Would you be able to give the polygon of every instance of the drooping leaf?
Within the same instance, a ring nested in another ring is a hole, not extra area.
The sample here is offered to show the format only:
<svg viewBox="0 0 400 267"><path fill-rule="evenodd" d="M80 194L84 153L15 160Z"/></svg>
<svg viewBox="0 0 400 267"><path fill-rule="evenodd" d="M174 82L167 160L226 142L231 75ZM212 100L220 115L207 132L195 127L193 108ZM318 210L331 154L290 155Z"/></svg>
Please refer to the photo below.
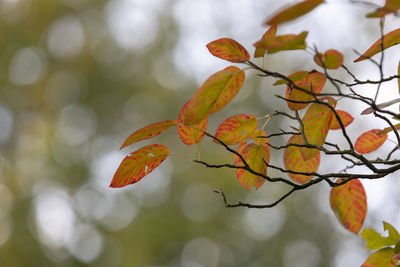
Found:
<svg viewBox="0 0 400 267"><path fill-rule="evenodd" d="M178 122L177 120L178 125L177 129L180 140L187 145L191 145L195 144L200 143L204 136L204 132L202 132L207 130L208 122L208 117L207 117L200 122L191 126L185 126L183 122L183 115L186 111L188 103L188 101L183 107L180 112L178 118Z"/></svg>
<svg viewBox="0 0 400 267"><path fill-rule="evenodd" d="M388 133L392 131L393 129L391 127L387 127L382 130L378 132L378 135L380 135ZM393 125L396 130L399 130L400 128L400 123Z"/></svg>
<svg viewBox="0 0 400 267"><path fill-rule="evenodd" d="M311 11L319 5L325 1L323 0L306 0L304 1L288 7L274 15L272 18L268 19L265 23L267 25L275 25L292 20L304 15Z"/></svg>
<svg viewBox="0 0 400 267"><path fill-rule="evenodd" d="M383 50L384 50L398 44L400 44L400 29L396 29L396 30L390 32L383 36ZM353 62L357 62L362 61L369 58L381 52L381 45L382 39L380 38L364 53L358 58Z"/></svg>
<svg viewBox="0 0 400 267"><path fill-rule="evenodd" d="M380 147L386 140L388 137L387 133L379 134L382 131L378 129L374 129L366 132L359 136L357 140L356 139L355 147L354 147L357 152L361 154L366 154L374 151Z"/></svg>
<svg viewBox="0 0 400 267"><path fill-rule="evenodd" d="M245 79L245 72L234 66L230 66L210 76L197 91L193 97L189 100L187 108L183 115L183 120L185 125L192 125L200 122L206 118L209 114L214 113L220 110L234 98L242 86Z"/></svg>
<svg viewBox="0 0 400 267"><path fill-rule="evenodd" d="M324 54L320 53L317 54L314 58L315 63L322 67L324 67L327 69L336 69L340 67L343 63L343 55L339 52L337 50L331 49L327 50Z"/></svg>
<svg viewBox="0 0 400 267"><path fill-rule="evenodd" d="M207 44L207 47L210 53L219 58L235 63L241 63L250 60L250 56L247 50L240 44L236 41L232 39L228 38L222 38L217 40L216 40Z"/></svg>
<svg viewBox="0 0 400 267"><path fill-rule="evenodd" d="M261 39L267 39L276 36L277 29L277 25L272 25L263 35ZM266 53L266 49L261 47L256 47L254 55L254 58L264 57L265 53Z"/></svg>
<svg viewBox="0 0 400 267"><path fill-rule="evenodd" d="M126 157L121 163L113 177L110 187L116 188L121 187L138 182L141 179L152 171L164 161L170 153L168 147L160 144L153 144L141 148L136 151L131 153L131 155Z"/></svg>
<svg viewBox="0 0 400 267"><path fill-rule="evenodd" d="M378 109L382 109L390 106L399 102L400 102L400 98L399 98L389 101L376 105L376 106ZM370 107L361 112L361 115L365 115L373 113L375 110L375 109Z"/></svg>
<svg viewBox="0 0 400 267"><path fill-rule="evenodd" d="M389 247L387 247L379 250L371 254L361 266L362 267L396 267L399 260L392 257L395 255L393 248Z"/></svg>
<svg viewBox="0 0 400 267"><path fill-rule="evenodd" d="M298 147L290 146L285 149L284 156L284 165L287 170L306 173L315 172L318 170L320 161L320 151L312 158L306 161L304 161L301 155ZM288 173L288 176L294 181L303 184L310 180L314 176L310 175L307 175ZM302 137L299 135L294 135L289 139L288 144L302 144Z"/></svg>
<svg viewBox="0 0 400 267"><path fill-rule="evenodd" d="M365 229L361 232L361 235L366 242L366 248L372 250L380 249L381 248L394 245L399 241L400 237L400 235L396 229L390 224L386 222L383 222L385 232L386 231L388 231L388 236L384 237L380 234L374 230L369 228Z"/></svg>
<svg viewBox="0 0 400 267"><path fill-rule="evenodd" d="M306 79L306 78L309 73L308 71L299 71L287 76L292 82L303 80ZM285 79L281 79L279 80L272 85L276 86L275 85L289 84L289 82Z"/></svg>
<svg viewBox="0 0 400 267"><path fill-rule="evenodd" d="M341 121L342 121L343 126L346 127L352 123L354 119L350 114L345 111L341 110L336 110L336 112L339 116ZM330 126L330 130L336 130L341 129L340 125L337 119L336 120L336 116L333 115L332 117L332 121Z"/></svg>
<svg viewBox="0 0 400 267"><path fill-rule="evenodd" d="M217 129L215 136L217 138L223 142L227 145L230 145L240 143L246 140L249 136L258 127L258 123L254 115L238 114L228 118L221 123Z"/></svg>
<svg viewBox="0 0 400 267"><path fill-rule="evenodd" d="M256 48L262 48L266 50L268 54L272 54L280 51L287 50L299 50L299 49L303 50L306 48L306 44L305 40L309 32L305 31L297 35L293 34L282 35L260 40L253 44Z"/></svg>
<svg viewBox="0 0 400 267"><path fill-rule="evenodd" d="M386 0L385 3L384 7L380 8L379 8L373 12L367 14L366 17L371 18L376 18L383 17L388 14L393 13L399 10L400 8L400 0Z"/></svg>
<svg viewBox="0 0 400 267"><path fill-rule="evenodd" d="M160 134L172 126L176 126L177 125L177 121L173 120L166 120L168 121L164 121L151 124L140 129L131 134L124 142L120 148L121 149L125 147L140 141L152 138Z"/></svg>
<svg viewBox="0 0 400 267"><path fill-rule="evenodd" d="M366 194L364 188L361 183L358 179L353 179L344 184L337 187L333 187L330 192L330 204L332 209L340 223L348 230L357 235L362 226L366 215L367 209Z"/></svg>

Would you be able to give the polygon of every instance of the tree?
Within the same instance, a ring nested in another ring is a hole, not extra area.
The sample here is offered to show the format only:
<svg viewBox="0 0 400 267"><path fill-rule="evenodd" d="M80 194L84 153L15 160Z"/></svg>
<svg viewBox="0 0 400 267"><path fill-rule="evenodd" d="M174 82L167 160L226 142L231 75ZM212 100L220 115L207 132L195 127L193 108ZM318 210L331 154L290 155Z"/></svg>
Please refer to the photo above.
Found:
<svg viewBox="0 0 400 267"><path fill-rule="evenodd" d="M323 0L306 0L284 9L265 21L265 26L270 26L261 39L254 43L254 58L264 57L274 53L290 50L306 50L312 54L314 62L323 71L311 70L303 70L287 75L267 69L253 62L247 49L233 39L223 38L210 42L207 47L211 54L227 61L246 65L242 69L232 65L211 75L181 109L178 119L158 122L144 127L131 134L122 145L121 149L140 141L155 137L171 127L176 126L181 141L188 145L197 145L206 136L232 154L234 163L215 164L203 160L199 157L190 161L212 168L233 168L239 181L247 190L251 187L260 188L265 182L285 184L291 188L274 202L261 205L243 202L229 203L223 190L215 190L221 197L226 207L272 208L297 191L306 189L321 182L326 182L331 187L330 196L330 205L340 223L349 231L358 234L362 228L367 209L366 195L361 179L380 179L400 170L400 159L395 157L396 153L400 146L399 123L393 123L400 118L400 114L385 109L400 102L400 98L378 104L377 100L382 84L396 79L400 80L400 62L396 75L385 77L383 72L384 50L400 43L400 28L384 35L384 20L387 15L395 14L400 8L400 0L387 0L383 6L368 14L367 18L378 18L380 22L380 38L363 53L359 53L354 63L367 60L376 65L380 75L380 80L360 80L343 62L343 56L339 51L331 49L322 53L316 47L308 47L306 41L308 31L297 34L278 35L278 25L290 21L308 13L324 2ZM209 115L220 111L237 95L245 80L245 71L257 71L260 77L276 77L275 86L286 86L286 92L274 96L286 103L288 109L276 110L274 113L259 117L251 114L235 114L221 122L214 135L207 131ZM167 146L160 144L151 144L143 147L133 152L122 161L111 182L110 187L122 187L139 181L163 162L169 155L173 155ZM384 229L389 231L389 237L384 237L371 229L364 229L360 235L366 240L368 249L377 250L367 258L362 266L397 266L400 258L400 235L396 229L388 223L384 222ZM343 99L350 100L355 104L362 103L370 106L361 113L386 123L388 127L381 129L373 128L359 135L355 141L350 138L347 127L355 120L347 111L335 108ZM388 133L393 133L395 137L393 148L389 153L382 153L378 158L371 158L368 154L379 149L388 139ZM341 162L333 173L318 172L321 160L328 161L340 157ZM268 122L274 118L287 119L287 128L278 130L268 128ZM271 150L284 151L283 162L279 164L271 163L270 158ZM335 78L335 69L343 68L354 81L348 82ZM373 98L368 97L359 89L366 85L375 85L375 93ZM341 131L341 140L327 140L330 131ZM276 144L272 139L278 136L284 136L288 138L287 144ZM335 88L336 92L324 92L324 86L328 80ZM273 177L267 174L269 169L275 169L282 173L282 177ZM366 166L368 173L357 171L358 166ZM379 61L372 58L377 54L381 55ZM265 121L260 128L258 121ZM339 141L344 141L346 145L341 145Z"/></svg>

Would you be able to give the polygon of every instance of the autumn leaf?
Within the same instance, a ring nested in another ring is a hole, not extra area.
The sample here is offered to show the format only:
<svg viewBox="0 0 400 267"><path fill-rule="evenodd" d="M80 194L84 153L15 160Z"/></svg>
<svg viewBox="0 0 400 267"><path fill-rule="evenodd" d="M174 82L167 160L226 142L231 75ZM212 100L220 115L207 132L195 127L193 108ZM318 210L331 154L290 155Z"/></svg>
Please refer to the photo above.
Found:
<svg viewBox="0 0 400 267"><path fill-rule="evenodd" d="M344 184L337 187L333 187L330 192L330 204L332 209L340 223L348 230L357 235L362 226L366 215L367 209L366 194L364 188L361 183L358 179L353 179ZM342 181L340 178L338 182Z"/></svg>
<svg viewBox="0 0 400 267"><path fill-rule="evenodd" d="M388 14L393 13L399 10L400 8L400 1L398 0L386 0L385 3L384 7L380 8L379 8L373 12L367 14L366 17L371 18L376 18L383 17Z"/></svg>
<svg viewBox="0 0 400 267"><path fill-rule="evenodd" d="M226 145L230 145L240 143L246 140L250 134L255 131L258 125L255 115L237 114L228 118L221 123L218 127L215 136L217 138L226 144Z"/></svg>
<svg viewBox="0 0 400 267"><path fill-rule="evenodd" d="M293 34L290 34L271 37L266 39L262 39L253 44L256 48L261 48L266 50L268 54L270 54L285 50L296 50L300 49L303 50L306 48L306 44L305 40L309 32L305 31L297 35Z"/></svg>
<svg viewBox="0 0 400 267"><path fill-rule="evenodd" d="M197 91L187 104L187 108L183 114L183 120L185 125L193 125L198 123L205 119L209 114L214 113L220 110L234 98L242 86L245 79L245 72L234 66L230 66L210 76Z"/></svg>
<svg viewBox="0 0 400 267"><path fill-rule="evenodd" d="M240 44L234 40L229 38L222 38L217 40L216 40L207 44L207 47L210 53L215 56L222 59L235 63L241 63L250 60L250 56L246 49Z"/></svg>
<svg viewBox="0 0 400 267"><path fill-rule="evenodd" d="M388 236L384 237L380 234L374 230L369 228L365 229L361 232L361 235L366 242L366 248L369 249L374 250L389 246L395 245L399 240L400 239L400 235L396 229L390 224L386 222L383 222L385 232L386 231L388 231Z"/></svg>
<svg viewBox="0 0 400 267"><path fill-rule="evenodd" d="M263 35L261 39L266 39L271 38L275 36L276 36L277 29L277 25L272 25ZM266 53L266 49L261 47L256 47L254 55L254 58L264 57L265 53Z"/></svg>
<svg viewBox="0 0 400 267"><path fill-rule="evenodd" d="M319 5L325 1L322 0L306 0L304 1L288 7L283 10L279 12L271 18L267 20L264 24L267 25L274 25L289 21L297 18L304 15L311 11Z"/></svg>
<svg viewBox="0 0 400 267"><path fill-rule="evenodd" d="M343 55L339 52L337 50L331 49L327 50L324 54L320 53L314 56L314 60L316 64L327 69L336 69L340 67L343 63Z"/></svg>
<svg viewBox="0 0 400 267"><path fill-rule="evenodd" d="M380 147L386 140L388 137L387 133L379 134L382 131L378 129L374 129L366 132L359 136L357 140L356 139L355 147L354 147L356 151L357 152L361 154L366 154L374 151Z"/></svg>
<svg viewBox="0 0 400 267"><path fill-rule="evenodd" d="M180 112L178 118L178 122L177 120L178 125L177 129L179 137L182 142L187 145L191 145L195 144L200 143L204 136L205 135L203 131L207 131L208 121L208 117L207 117L200 122L191 126L185 126L183 122L183 115L186 111L188 103L188 101L183 107Z"/></svg>
<svg viewBox="0 0 400 267"><path fill-rule="evenodd" d="M399 260L392 257L396 255L395 254L394 249L390 247L386 247L379 250L371 254L367 259L361 266L362 267L396 267Z"/></svg>
<svg viewBox="0 0 400 267"><path fill-rule="evenodd" d="M336 112L338 115L344 127L346 127L352 123L354 119L350 114L345 111L341 110L336 110ZM341 129L341 127L338 120L337 121L336 116L333 115L330 127L330 130L336 130Z"/></svg>
<svg viewBox="0 0 400 267"><path fill-rule="evenodd" d="M164 121L151 124L140 129L131 134L124 142L120 148L121 149L125 147L140 141L152 138L160 134L172 126L176 126L177 122L174 120L166 120L168 121Z"/></svg>
<svg viewBox="0 0 400 267"><path fill-rule="evenodd" d="M400 29L395 29L397 30L392 31L387 34L383 36L383 50L384 50L398 44L400 44ZM364 53L358 58L353 62L357 62L362 61L369 58L381 52L381 45L382 39L380 38Z"/></svg>
<svg viewBox="0 0 400 267"><path fill-rule="evenodd" d="M141 179L152 171L164 161L170 153L168 147L160 144L153 144L141 148L125 158L121 163L113 177L110 187L116 188L121 187L138 182Z"/></svg>
<svg viewBox="0 0 400 267"><path fill-rule="evenodd" d="M289 146L285 149L284 156L284 165L287 170L306 173L315 172L318 170L320 161L320 151L312 158L306 161L304 161L301 155L298 147L294 146ZM299 174L287 173L290 178L294 181L303 184L310 180L314 176L310 175L305 175ZM289 139L288 144L302 144L302 137L299 135L294 135Z"/></svg>
<svg viewBox="0 0 400 267"><path fill-rule="evenodd" d="M287 78L291 81L293 82L298 81L305 80L309 73L308 71L299 71L289 75ZM289 82L285 79L280 79L273 84L274 86L284 84L289 84Z"/></svg>

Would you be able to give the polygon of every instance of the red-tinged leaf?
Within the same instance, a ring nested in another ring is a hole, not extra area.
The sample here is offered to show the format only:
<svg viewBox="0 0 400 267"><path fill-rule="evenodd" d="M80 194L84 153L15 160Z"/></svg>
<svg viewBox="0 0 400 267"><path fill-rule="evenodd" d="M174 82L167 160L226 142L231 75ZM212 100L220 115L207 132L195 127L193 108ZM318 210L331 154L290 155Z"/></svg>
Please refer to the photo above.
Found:
<svg viewBox="0 0 400 267"><path fill-rule="evenodd" d="M269 140L265 132L259 129L255 129L249 137L250 138L255 142L255 144L259 145L264 144L269 144Z"/></svg>
<svg viewBox="0 0 400 267"><path fill-rule="evenodd" d="M250 56L246 49L240 44L234 40L229 38L222 38L217 40L216 40L207 44L207 47L210 53L215 56L222 59L235 63L241 63L250 60Z"/></svg>
<svg viewBox="0 0 400 267"><path fill-rule="evenodd" d="M393 131L393 128L389 127L387 127L382 130L378 132L378 134L379 136L385 134L389 133L389 132ZM399 130L400 128L400 123L393 125L396 130Z"/></svg>
<svg viewBox="0 0 400 267"><path fill-rule="evenodd" d="M384 50L398 44L400 44L400 29L395 29L397 30L392 31L387 34L383 36L383 50ZM381 52L381 45L382 39L380 38L364 53L358 58L353 62L357 62L362 61L369 58Z"/></svg>
<svg viewBox="0 0 400 267"><path fill-rule="evenodd" d="M188 102L183 106L183 107L180 112L178 118L178 122L177 120L178 125L177 129L180 140L187 145L191 145L195 144L200 143L204 136L205 135L203 131L207 131L208 121L208 117L207 117L200 122L191 126L185 126L183 123L183 115L187 108Z"/></svg>
<svg viewBox="0 0 400 267"><path fill-rule="evenodd" d="M141 179L152 171L158 166L166 159L170 152L167 146L159 144L153 144L141 148L125 158L121 163L113 177L110 187L116 188L121 187L138 182Z"/></svg>
<svg viewBox="0 0 400 267"><path fill-rule="evenodd" d="M366 194L364 188L361 183L358 179L353 179L342 185L337 187L333 187L330 192L330 204L332 209L340 223L348 230L357 235L362 226L366 216L367 208Z"/></svg>
<svg viewBox="0 0 400 267"><path fill-rule="evenodd" d="M309 144L314 145L322 146L324 143L330 127L333 115L333 113L328 106L323 104L313 103L309 108L302 119L303 124L304 128L304 134ZM300 147L299 149L302 157L305 161L315 157L318 153L318 149L309 149ZM334 107L336 103L333 98L324 98L319 100L325 102Z"/></svg>
<svg viewBox="0 0 400 267"><path fill-rule="evenodd" d="M395 256L394 250L390 247L386 247L386 248L381 249L371 254L361 266L362 267L396 267L399 261L398 259L394 259L393 256Z"/></svg>
<svg viewBox="0 0 400 267"><path fill-rule="evenodd" d="M263 144L259 145L252 143L245 146L240 152L244 159L248 164L252 170L265 175L267 172L267 167L263 161L269 163L270 157L270 146ZM257 189L265 183L265 179L259 176L253 174L243 169L235 169L235 172L240 183L247 189L253 186ZM243 164L239 157L235 157L235 166L243 166Z"/></svg>
<svg viewBox="0 0 400 267"><path fill-rule="evenodd" d="M387 133L379 134L382 131L378 129L374 129L366 132L359 136L357 140L356 139L355 147L354 147L356 151L357 152L361 154L366 154L374 151L380 147L386 140L388 137Z"/></svg>
<svg viewBox="0 0 400 267"><path fill-rule="evenodd" d="M261 39L266 39L271 38L275 36L276 36L277 29L277 25L272 25L263 35ZM265 53L266 53L266 49L261 47L256 47L254 55L254 58L264 57Z"/></svg>
<svg viewBox="0 0 400 267"><path fill-rule="evenodd" d="M133 133L125 140L120 149L140 141L152 138L160 134L172 126L176 126L177 125L177 121L173 120L167 120L169 121L164 121L151 124L142 128L138 130Z"/></svg>
<svg viewBox="0 0 400 267"><path fill-rule="evenodd" d="M388 231L388 236L385 237L380 234L373 229L369 228L363 230L361 233L362 238L366 241L366 248L372 250L374 250L382 248L387 246L391 246L396 244L400 238L400 235L396 229L390 224L386 222L383 222L385 232L386 231Z"/></svg>
<svg viewBox="0 0 400 267"><path fill-rule="evenodd" d="M298 35L292 34L277 36L265 39L262 39L253 44L256 48L262 48L266 50L268 54L270 54L285 50L296 50L300 49L303 50L307 47L305 40L309 32L305 31Z"/></svg>
<svg viewBox="0 0 400 267"><path fill-rule="evenodd" d="M288 76L289 79L293 82L303 80L308 76L309 72L307 71L298 71L300 72L296 72ZM279 80L272 85L276 86L275 85L289 84L289 82L285 79L281 79Z"/></svg>
<svg viewBox="0 0 400 267"><path fill-rule="evenodd" d="M197 91L193 97L189 100L187 108L183 115L183 120L185 125L192 125L200 122L206 118L209 114L214 113L220 110L234 98L242 86L245 79L245 72L234 66L230 66L210 76Z"/></svg>
<svg viewBox="0 0 400 267"><path fill-rule="evenodd" d="M304 1L288 7L274 15L272 18L268 19L265 23L267 25L274 25L289 21L290 21L304 15L311 11L319 5L325 1L323 0L306 0Z"/></svg>
<svg viewBox="0 0 400 267"><path fill-rule="evenodd" d="M230 145L240 143L246 140L249 136L251 134L257 129L258 123L254 115L238 114L228 118L221 123L217 129L215 136L217 138L223 142L227 145Z"/></svg>
<svg viewBox="0 0 400 267"><path fill-rule="evenodd" d="M386 0L385 3L384 7L380 8L379 8L373 12L370 13L366 15L366 17L371 18L376 18L383 17L388 14L393 13L399 10L400 8L400 0Z"/></svg>
<svg viewBox="0 0 400 267"><path fill-rule="evenodd" d="M284 165L287 170L306 173L315 172L318 170L320 161L320 151L312 158L306 161L304 161L301 155L298 147L290 146L285 149L284 156ZM288 176L294 181L303 184L310 180L314 176L310 175L307 175L288 173ZM289 139L288 144L302 144L302 137L299 135L294 135Z"/></svg>
<svg viewBox="0 0 400 267"><path fill-rule="evenodd" d="M338 115L344 127L346 127L352 123L354 119L350 114L345 111L341 110L336 110L336 112ZM330 127L330 130L336 130L341 129L341 127L337 119L335 118L337 117L333 115Z"/></svg>
<svg viewBox="0 0 400 267"><path fill-rule="evenodd" d="M327 69L336 69L340 67L343 63L344 59L342 54L336 50L332 49L328 50L323 54L319 52L314 58L315 63L322 67L324 67Z"/></svg>

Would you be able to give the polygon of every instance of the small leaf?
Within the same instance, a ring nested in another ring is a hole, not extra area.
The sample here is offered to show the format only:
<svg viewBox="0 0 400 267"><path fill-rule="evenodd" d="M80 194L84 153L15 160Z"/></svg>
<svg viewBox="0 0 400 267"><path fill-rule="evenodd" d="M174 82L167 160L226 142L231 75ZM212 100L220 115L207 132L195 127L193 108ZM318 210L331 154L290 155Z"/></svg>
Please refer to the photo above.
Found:
<svg viewBox="0 0 400 267"><path fill-rule="evenodd" d="M300 72L296 72L288 76L289 79L293 82L303 80L306 78L309 73L308 71L298 71ZM289 82L285 79L281 79L279 80L273 84L274 86L277 85L285 84L289 84Z"/></svg>
<svg viewBox="0 0 400 267"><path fill-rule="evenodd" d="M242 86L245 79L245 72L234 66L230 66L210 76L197 91L193 97L189 100L187 108L183 115L183 120L185 125L191 125L199 123L206 118L209 114L214 113L220 110L234 98Z"/></svg>
<svg viewBox="0 0 400 267"><path fill-rule="evenodd" d="M377 108L382 109L390 106L399 102L400 102L400 98L399 98L389 101L376 105ZM361 115L365 115L373 113L376 110L374 109L370 107L370 108L365 109L361 114Z"/></svg>
<svg viewBox="0 0 400 267"><path fill-rule="evenodd" d="M267 39L262 39L253 44L256 48L261 48L266 49L267 53L270 54L285 50L296 50L300 49L303 50L306 48L306 44L305 40L309 32L305 31L298 35L292 34L277 36L272 37Z"/></svg>
<svg viewBox="0 0 400 267"><path fill-rule="evenodd" d="M400 29L395 29L397 30L392 31L387 34L383 36L383 50L385 50L395 45L400 44ZM381 41L382 39L380 38L363 54L353 62L357 62L362 61L369 58L381 52Z"/></svg>
<svg viewBox="0 0 400 267"><path fill-rule="evenodd" d="M385 232L386 231L388 231L388 235L387 237L383 237L382 235L378 233L374 230L369 228L365 229L361 232L361 235L366 242L366 248L372 250L374 250L389 246L395 245L400 238L400 235L396 229L390 224L386 222L383 222Z"/></svg>
<svg viewBox="0 0 400 267"><path fill-rule="evenodd" d="M386 140L388 137L387 133L379 134L382 131L378 129L374 129L366 132L359 136L357 140L356 139L355 148L356 152L360 153L361 154L366 154L374 151L380 147Z"/></svg>
<svg viewBox="0 0 400 267"><path fill-rule="evenodd" d="M137 182L152 171L164 161L170 153L168 147L160 144L153 144L141 148L125 158L121 163L113 177L110 187L116 188L119 187L123 187L127 185L132 184Z"/></svg>
<svg viewBox="0 0 400 267"><path fill-rule="evenodd" d="M277 25L272 25L263 35L261 39L267 39L275 36L277 31ZM261 47L256 47L254 55L254 58L264 57L265 53L266 53L266 49Z"/></svg>
<svg viewBox="0 0 400 267"><path fill-rule="evenodd" d="M255 115L237 114L228 118L221 123L218 127L215 136L217 138L223 142L227 145L230 145L240 143L244 141L254 132L258 125Z"/></svg>
<svg viewBox="0 0 400 267"><path fill-rule="evenodd" d="M178 118L178 125L177 129L179 137L182 142L187 145L191 145L195 144L200 143L204 136L205 135L203 131L207 131L208 121L208 117L207 117L200 122L191 126L185 126L183 123L183 114L186 112L188 101L183 107L180 112Z"/></svg>
<svg viewBox="0 0 400 267"><path fill-rule="evenodd" d="M339 52L337 50L332 49L328 50L323 54L319 53L315 57L314 55L314 59L315 63L322 67L324 67L327 69L336 69L340 67L343 63L343 55Z"/></svg>
<svg viewBox="0 0 400 267"><path fill-rule="evenodd" d="M361 183L358 179L353 179L344 184L337 187L333 187L330 192L330 204L332 209L340 223L348 230L357 235L362 226L366 215L367 209L366 194L364 188ZM342 180L339 178L338 182Z"/></svg>
<svg viewBox="0 0 400 267"><path fill-rule="evenodd" d="M393 248L389 247L387 247L379 250L371 254L367 259L361 266L362 267L396 267L398 260L396 259L392 259L395 254Z"/></svg>
<svg viewBox="0 0 400 267"><path fill-rule="evenodd" d="M380 135L388 133L392 131L393 129L391 127L387 127L382 130L378 132L378 135ZM393 125L396 130L399 130L400 128L400 123Z"/></svg>
<svg viewBox="0 0 400 267"><path fill-rule="evenodd" d="M309 173L318 171L320 160L320 151L312 158L306 161L304 161L301 155L298 147L290 146L285 149L284 156L284 165L286 169L291 171ZM287 173L292 180L301 184L303 184L310 180L314 176L310 175L307 176L300 174ZM299 135L294 135L289 139L288 144L302 144L302 137Z"/></svg>
<svg viewBox="0 0 400 267"><path fill-rule="evenodd" d="M152 138L160 134L172 126L176 126L177 122L174 120L167 120L169 121L164 121L151 124L140 129L131 134L124 142L120 148L121 149L125 147L140 141Z"/></svg>
<svg viewBox="0 0 400 267"><path fill-rule="evenodd" d="M336 112L341 120L344 127L346 127L352 123L354 119L350 114L345 111L341 110L336 110ZM336 120L336 116L333 115L332 117L332 121L330 126L330 130L336 130L341 129L340 125L337 119Z"/></svg>
<svg viewBox="0 0 400 267"><path fill-rule="evenodd" d="M322 0L305 0L305 1L298 3L287 8L281 11L265 22L265 25L274 25L289 21L297 18L304 15L311 11L319 5L325 1Z"/></svg>
<svg viewBox="0 0 400 267"><path fill-rule="evenodd" d="M240 44L234 40L229 38L223 38L216 40L207 44L207 47L210 53L219 58L235 63L241 63L250 60L250 56L246 49Z"/></svg>
<svg viewBox="0 0 400 267"><path fill-rule="evenodd" d="M399 10L400 8L400 1L398 0L386 0L385 3L384 7L380 8L379 8L373 12L370 13L366 15L366 17L371 18L376 18L383 17L388 14L393 13Z"/></svg>

